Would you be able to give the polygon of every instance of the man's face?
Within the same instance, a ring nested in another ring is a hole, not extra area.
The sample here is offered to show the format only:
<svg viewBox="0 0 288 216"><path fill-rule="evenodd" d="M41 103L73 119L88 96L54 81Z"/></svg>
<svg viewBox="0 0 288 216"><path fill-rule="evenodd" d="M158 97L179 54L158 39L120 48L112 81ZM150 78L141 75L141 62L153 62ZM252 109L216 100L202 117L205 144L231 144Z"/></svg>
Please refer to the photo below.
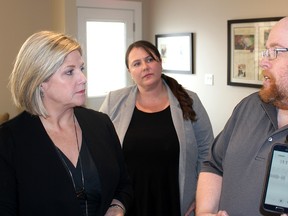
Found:
<svg viewBox="0 0 288 216"><path fill-rule="evenodd" d="M263 70L264 81L263 82L263 86L259 94L262 100L268 103L273 103L277 107L281 109L288 109L288 52L277 52L277 58L271 59L264 57L261 61L260 65ZM276 24L270 33L266 45L267 49L271 52L278 48L288 48L288 19L285 19Z"/></svg>

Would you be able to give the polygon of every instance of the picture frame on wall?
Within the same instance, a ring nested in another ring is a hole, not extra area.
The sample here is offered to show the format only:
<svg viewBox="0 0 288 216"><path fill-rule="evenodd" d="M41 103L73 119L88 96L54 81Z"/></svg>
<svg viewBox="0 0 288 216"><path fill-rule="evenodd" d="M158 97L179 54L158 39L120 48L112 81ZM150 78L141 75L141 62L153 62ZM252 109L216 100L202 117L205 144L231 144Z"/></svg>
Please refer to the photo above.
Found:
<svg viewBox="0 0 288 216"><path fill-rule="evenodd" d="M155 34L155 44L160 53L162 61L163 72L179 73L188 74L194 74L194 63L193 58L194 60L193 49L193 33L176 33L172 34Z"/></svg>
<svg viewBox="0 0 288 216"><path fill-rule="evenodd" d="M232 20L227 20L228 34L228 65L227 84L233 86L238 86L260 88L262 85L263 76L262 75L262 71L260 67L261 56L261 52L266 49L266 42L271 29L282 17L272 17L270 18L244 19Z"/></svg>

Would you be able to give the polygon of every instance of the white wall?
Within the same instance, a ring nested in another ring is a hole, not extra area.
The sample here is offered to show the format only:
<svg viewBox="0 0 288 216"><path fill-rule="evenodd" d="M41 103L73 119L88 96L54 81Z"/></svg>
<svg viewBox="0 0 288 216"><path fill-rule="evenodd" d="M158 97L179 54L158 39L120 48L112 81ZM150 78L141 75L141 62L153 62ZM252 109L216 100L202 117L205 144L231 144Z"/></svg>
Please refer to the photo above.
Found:
<svg viewBox="0 0 288 216"><path fill-rule="evenodd" d="M154 42L154 38L155 34L186 32L191 32L195 33L195 75L172 75L185 87L198 93L210 117L215 135L216 135L222 130L234 107L242 98L259 89L252 88L227 86L227 20L232 19L260 18L269 17L287 16L288 12L287 8L288 4L287 0L277 0L273 1L261 0L243 0L241 1L227 0L148 0L142 1L145 5L142 18L146 21L145 29L143 30L145 39ZM214 74L214 86L209 86L204 84L204 75L207 73Z"/></svg>
<svg viewBox="0 0 288 216"><path fill-rule="evenodd" d="M244 97L258 89L239 87L227 86L227 19L259 18L266 17L287 16L288 12L287 8L288 4L287 0L244 0L240 1L230 0L142 0L143 14L143 38L154 43L154 35L162 33L191 32L195 33L195 70L196 74L192 75L173 75L183 86L198 93L211 119L215 135L220 132L231 113L235 105ZM77 25L76 0L49 0L39 3L39 0L19 0L15 1L5 1L0 8L0 24L4 30L0 36L0 60L1 64L0 79L0 113L7 111L13 116L18 113L11 101L10 93L6 87L15 57L21 45L27 37L37 30L44 29L61 30L73 35L77 35ZM205 73L213 73L215 78L213 86L208 86L204 84L204 77Z"/></svg>
<svg viewBox="0 0 288 216"><path fill-rule="evenodd" d="M11 95L9 90L7 87L9 76L12 70L14 61L19 50L24 41L32 34L37 31L43 30L68 31L70 26L65 19L70 14L65 7L66 5L70 6L74 4L75 6L75 0L47 0L43 1L35 0L15 0L11 1L1 1L0 14L0 24L1 28L0 41L0 63L1 67L0 72L0 113L8 112L12 118L20 112L14 105L11 99ZM74 15L68 18L76 30L77 28L76 24L77 19ZM69 1L69 5L63 1ZM76 10L76 5L72 11Z"/></svg>

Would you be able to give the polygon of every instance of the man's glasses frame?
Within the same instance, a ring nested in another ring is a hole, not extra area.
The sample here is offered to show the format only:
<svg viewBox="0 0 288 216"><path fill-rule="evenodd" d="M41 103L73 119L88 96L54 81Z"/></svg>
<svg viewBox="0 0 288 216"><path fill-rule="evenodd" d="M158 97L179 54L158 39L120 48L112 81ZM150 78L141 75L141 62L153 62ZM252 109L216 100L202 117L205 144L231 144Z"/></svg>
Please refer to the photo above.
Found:
<svg viewBox="0 0 288 216"><path fill-rule="evenodd" d="M267 49L261 52L261 56L264 58L269 58L267 59L272 60L276 59L279 52L288 52L288 48L276 48L272 49Z"/></svg>

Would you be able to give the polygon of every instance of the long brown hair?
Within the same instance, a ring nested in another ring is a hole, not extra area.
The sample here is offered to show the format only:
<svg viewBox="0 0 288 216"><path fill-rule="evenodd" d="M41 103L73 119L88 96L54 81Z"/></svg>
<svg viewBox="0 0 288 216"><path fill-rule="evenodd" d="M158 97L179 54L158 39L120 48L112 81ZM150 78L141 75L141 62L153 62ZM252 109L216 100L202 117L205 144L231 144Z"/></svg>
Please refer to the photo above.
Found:
<svg viewBox="0 0 288 216"><path fill-rule="evenodd" d="M181 84L180 84L174 79L162 73L162 78L167 84L178 101L179 101L181 109L183 113L183 118L186 120L196 121L196 114L193 108L193 100L188 94ZM125 63L128 70L129 68L129 55L132 49L135 48L141 48L145 50L155 61L161 62L161 56L156 46L149 42L144 40L140 40L133 43L129 46L126 52L125 59ZM154 57L156 56L157 58Z"/></svg>

